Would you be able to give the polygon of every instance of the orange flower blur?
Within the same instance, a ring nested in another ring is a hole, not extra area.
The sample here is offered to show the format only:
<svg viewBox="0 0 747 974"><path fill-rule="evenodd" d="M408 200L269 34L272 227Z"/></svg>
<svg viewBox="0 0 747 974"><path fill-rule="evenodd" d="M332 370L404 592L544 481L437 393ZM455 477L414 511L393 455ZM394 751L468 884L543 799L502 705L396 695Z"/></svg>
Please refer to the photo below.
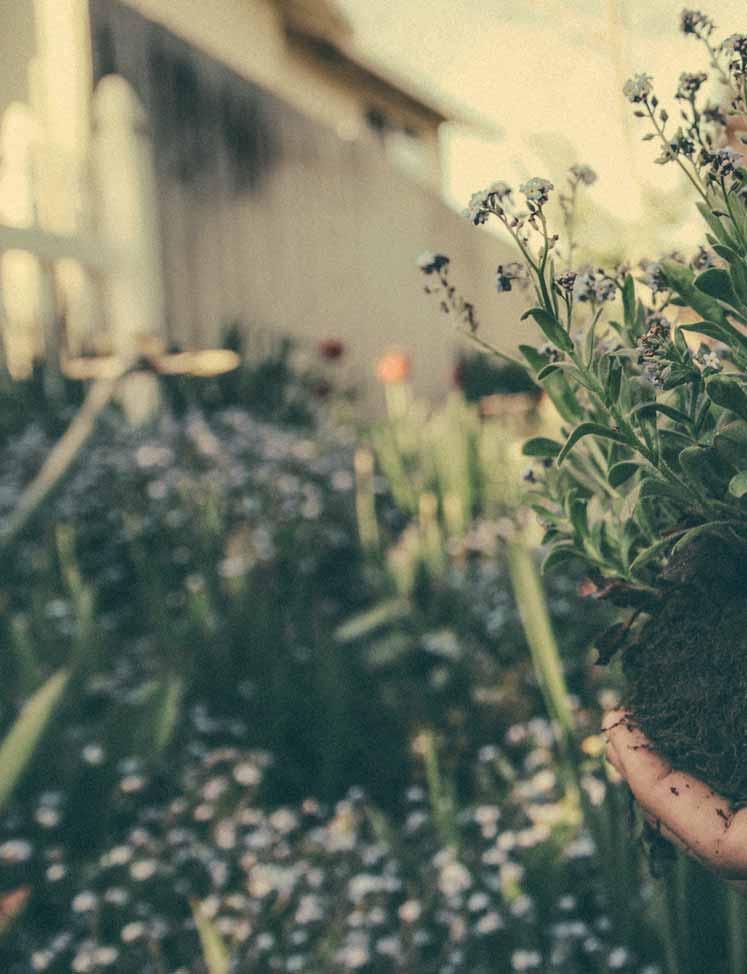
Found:
<svg viewBox="0 0 747 974"><path fill-rule="evenodd" d="M411 372L411 362L409 356L402 352L390 352L379 359L376 366L376 375L379 381L385 384L403 383L409 379Z"/></svg>

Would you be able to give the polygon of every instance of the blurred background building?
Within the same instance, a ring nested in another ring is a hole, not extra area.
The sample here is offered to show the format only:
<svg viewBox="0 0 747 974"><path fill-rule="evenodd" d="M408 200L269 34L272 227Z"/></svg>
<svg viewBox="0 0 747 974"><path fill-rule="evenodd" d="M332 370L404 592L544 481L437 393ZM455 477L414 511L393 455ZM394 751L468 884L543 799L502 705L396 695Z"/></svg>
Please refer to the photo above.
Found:
<svg viewBox="0 0 747 974"><path fill-rule="evenodd" d="M418 390L436 396L450 385L456 339L426 296L414 260L427 248L459 255L454 281L487 317L495 317L494 269L505 249L489 234L474 231L443 199L441 131L450 122L478 130L482 123L371 63L357 47L349 20L328 0L156 0L0 0L4 37L0 71L3 161L0 173L0 209L5 356L13 372L28 369L32 356L119 352L135 335L150 334L179 347L216 347L232 325L245 334L271 329L307 340L342 339L362 383L369 382L375 360L394 346L411 356ZM517 304L503 300L490 336L510 348L518 337Z"/></svg>

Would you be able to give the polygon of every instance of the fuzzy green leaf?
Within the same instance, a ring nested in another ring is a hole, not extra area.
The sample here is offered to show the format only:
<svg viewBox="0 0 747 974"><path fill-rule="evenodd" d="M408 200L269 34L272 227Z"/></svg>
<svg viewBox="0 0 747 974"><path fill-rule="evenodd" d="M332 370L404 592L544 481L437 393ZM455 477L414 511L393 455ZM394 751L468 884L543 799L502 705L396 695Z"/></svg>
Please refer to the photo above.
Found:
<svg viewBox="0 0 747 974"><path fill-rule="evenodd" d="M526 441L522 448L523 455L531 457L549 458L553 458L559 454L562 448L562 444L545 437L535 437Z"/></svg>
<svg viewBox="0 0 747 974"><path fill-rule="evenodd" d="M681 411L670 405L654 401L650 401L637 405L631 412L631 416L642 415L653 413L660 413L677 422L689 427L691 423L689 416Z"/></svg>
<svg viewBox="0 0 747 974"><path fill-rule="evenodd" d="M673 543L673 536L668 536L659 539L649 546L639 552L631 564L629 569L631 574L635 574L646 564L666 551Z"/></svg>
<svg viewBox="0 0 747 974"><path fill-rule="evenodd" d="M558 545L551 550L542 562L540 570L542 574L545 574L553 568L579 555L573 545Z"/></svg>
<svg viewBox="0 0 747 974"><path fill-rule="evenodd" d="M558 456L557 460L558 464L562 463L565 458L577 443L584 437L591 435L611 440L620 444L629 445L627 438L620 432L596 423L589 422L581 424L571 433Z"/></svg>
<svg viewBox="0 0 747 974"><path fill-rule="evenodd" d="M559 371L543 380L543 386L549 397L564 420L569 423L576 423L580 417L581 409L571 388L563 375ZM534 371L539 372L548 364L547 359L534 348L528 345L520 345L519 350Z"/></svg>
<svg viewBox="0 0 747 974"><path fill-rule="evenodd" d="M675 261L665 260L660 263L662 272L669 286L682 298L686 305L694 310L706 320L718 323L726 323L726 317L723 309L717 300L695 287L693 270Z"/></svg>
<svg viewBox="0 0 747 974"><path fill-rule="evenodd" d="M729 272L733 289L743 307L747 302L747 267L742 259L736 258L730 264Z"/></svg>
<svg viewBox="0 0 747 974"><path fill-rule="evenodd" d="M706 391L710 399L718 405L733 412L742 419L747 419L747 395L738 383L724 375L711 375L706 381Z"/></svg>
<svg viewBox="0 0 747 974"><path fill-rule="evenodd" d="M722 428L720 432L714 437L714 445L720 457L738 471L747 470L747 421L737 420Z"/></svg>
<svg viewBox="0 0 747 974"><path fill-rule="evenodd" d="M739 300L734 290L730 276L726 270L719 268L709 268L700 274L694 281L695 287L700 291L717 300L732 306L739 306Z"/></svg>
<svg viewBox="0 0 747 974"><path fill-rule="evenodd" d="M634 333L636 314L635 280L631 275L627 275L622 290L622 295L624 318L626 326L631 333Z"/></svg>
<svg viewBox="0 0 747 974"><path fill-rule="evenodd" d="M522 317L526 317L531 316L551 343L563 351L568 352L572 352L574 348L573 342L559 320L544 309L536 307L528 310Z"/></svg>
<svg viewBox="0 0 747 974"><path fill-rule="evenodd" d="M629 479L640 469L640 465L634 461L621 461L612 465L608 472L608 480L611 486L617 488Z"/></svg>

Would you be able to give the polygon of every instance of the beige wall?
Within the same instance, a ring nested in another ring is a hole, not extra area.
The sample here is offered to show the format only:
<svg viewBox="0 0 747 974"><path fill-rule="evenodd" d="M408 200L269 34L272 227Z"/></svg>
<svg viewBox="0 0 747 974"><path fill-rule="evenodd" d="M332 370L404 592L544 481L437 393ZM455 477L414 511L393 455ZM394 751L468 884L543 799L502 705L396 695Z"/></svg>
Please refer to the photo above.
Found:
<svg viewBox="0 0 747 974"><path fill-rule="evenodd" d="M267 0L136 0L124 0L128 5L224 62L238 73L263 85L309 115L336 129L344 138L367 137L363 115L366 100L360 88L350 88L344 76L333 70L321 70L318 64L295 47L291 50L287 45L280 17L274 4ZM428 179L432 182L439 179L437 128L433 127L423 138L430 151ZM390 96L378 95L379 100L393 111L403 111Z"/></svg>

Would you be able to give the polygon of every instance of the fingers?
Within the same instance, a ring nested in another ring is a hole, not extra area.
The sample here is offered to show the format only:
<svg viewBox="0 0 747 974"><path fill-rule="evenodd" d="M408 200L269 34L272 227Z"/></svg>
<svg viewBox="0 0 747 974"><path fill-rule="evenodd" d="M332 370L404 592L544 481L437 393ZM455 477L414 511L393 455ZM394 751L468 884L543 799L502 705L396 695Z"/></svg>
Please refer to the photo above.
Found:
<svg viewBox="0 0 747 974"><path fill-rule="evenodd" d="M698 859L725 878L741 879L747 875L747 810L734 813L728 800L691 775L675 770L654 749L628 712L617 709L606 715L602 728L608 740L607 759L626 780L648 821L673 843Z"/></svg>

